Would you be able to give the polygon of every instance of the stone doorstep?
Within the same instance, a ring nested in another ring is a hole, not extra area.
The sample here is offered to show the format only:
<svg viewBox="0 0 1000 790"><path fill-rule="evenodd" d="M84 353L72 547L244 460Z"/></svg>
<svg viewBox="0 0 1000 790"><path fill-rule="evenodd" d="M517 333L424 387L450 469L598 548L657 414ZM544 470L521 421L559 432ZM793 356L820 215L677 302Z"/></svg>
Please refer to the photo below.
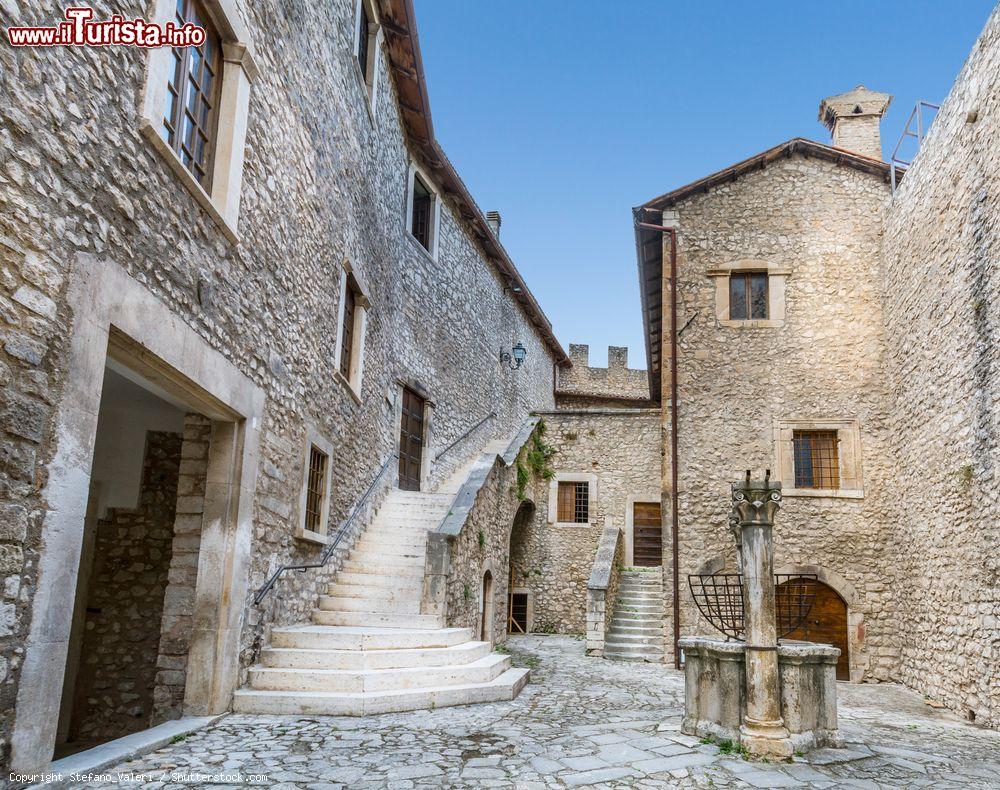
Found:
<svg viewBox="0 0 1000 790"><path fill-rule="evenodd" d="M185 717L167 722L123 737L51 762L49 773L61 774L68 778L46 784L53 787L69 787L71 782L68 776L76 774L98 773L106 769L149 753L169 744L176 738L185 736L208 727L230 714L225 713L214 716L198 717Z"/></svg>

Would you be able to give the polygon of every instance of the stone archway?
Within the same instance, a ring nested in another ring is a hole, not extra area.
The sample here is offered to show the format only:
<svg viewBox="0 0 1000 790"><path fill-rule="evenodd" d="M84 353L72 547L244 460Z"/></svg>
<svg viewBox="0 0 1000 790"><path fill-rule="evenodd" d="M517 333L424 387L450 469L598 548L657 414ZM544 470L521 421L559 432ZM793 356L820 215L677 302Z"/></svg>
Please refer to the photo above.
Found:
<svg viewBox="0 0 1000 790"><path fill-rule="evenodd" d="M525 499L520 504L511 523L511 527L508 537L508 577L505 618L507 633L527 633L531 631L533 616L533 603L529 580L524 567L520 567L519 563L527 547L525 543L529 538L528 532L536 510L534 502Z"/></svg>
<svg viewBox="0 0 1000 790"><path fill-rule="evenodd" d="M818 565L797 565L787 564L776 569L776 574L815 574L822 587L817 596L817 606L827 606L827 611L823 619L841 618L836 602L830 594L822 592L824 587L842 602L844 609L843 616L845 620L847 653L846 666L838 664L838 679L849 680L855 683L862 682L867 665L867 657L865 653L865 635L864 614L861 600L853 586L836 572ZM795 636L790 634L790 638L809 638ZM815 638L823 638L822 633Z"/></svg>

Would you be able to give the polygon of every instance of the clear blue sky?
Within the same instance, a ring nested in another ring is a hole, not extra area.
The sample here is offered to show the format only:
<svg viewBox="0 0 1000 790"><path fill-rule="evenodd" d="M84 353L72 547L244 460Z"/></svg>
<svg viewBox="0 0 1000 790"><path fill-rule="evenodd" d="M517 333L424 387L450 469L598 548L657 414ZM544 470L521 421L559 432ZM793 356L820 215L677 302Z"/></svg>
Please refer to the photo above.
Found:
<svg viewBox="0 0 1000 790"><path fill-rule="evenodd" d="M903 0L836 3L582 0L414 0L436 135L483 210L499 209L503 218L501 239L552 322L561 343L590 343L592 364L605 362L607 345L628 345L631 368L645 365L630 207L795 136L830 141L816 118L820 99L861 84L896 96L882 125L884 154L888 157L916 100L942 101L993 7L993 0Z"/></svg>

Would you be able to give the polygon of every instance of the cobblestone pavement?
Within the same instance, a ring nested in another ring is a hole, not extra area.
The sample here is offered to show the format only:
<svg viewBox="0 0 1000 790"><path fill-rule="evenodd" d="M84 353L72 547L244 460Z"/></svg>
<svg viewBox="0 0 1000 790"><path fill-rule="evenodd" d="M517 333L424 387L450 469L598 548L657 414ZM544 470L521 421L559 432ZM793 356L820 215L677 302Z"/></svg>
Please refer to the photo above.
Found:
<svg viewBox="0 0 1000 790"><path fill-rule="evenodd" d="M571 637L530 635L509 641L516 663L534 668L532 681L514 702L385 715L362 719L233 715L177 743L111 770L154 775L140 778L149 787L211 786L225 781L283 787L323 788L500 787L537 788L574 786L818 788L1000 787L1000 733L975 727L947 712L928 708L916 695L897 686L840 686L840 722L848 748L818 750L789 764L751 763L679 733L683 693L682 674L662 666L612 662L583 656L583 642Z"/></svg>

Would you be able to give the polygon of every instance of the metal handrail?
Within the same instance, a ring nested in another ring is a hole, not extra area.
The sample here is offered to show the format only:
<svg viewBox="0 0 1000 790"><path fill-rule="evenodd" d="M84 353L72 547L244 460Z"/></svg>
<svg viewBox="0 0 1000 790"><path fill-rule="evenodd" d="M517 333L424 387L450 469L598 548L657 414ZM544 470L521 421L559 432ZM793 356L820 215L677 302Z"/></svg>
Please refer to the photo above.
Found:
<svg viewBox="0 0 1000 790"><path fill-rule="evenodd" d="M435 462L443 456L471 434L483 424L487 421L497 416L497 412L493 411L482 418L446 447L435 455L434 460Z"/></svg>
<svg viewBox="0 0 1000 790"><path fill-rule="evenodd" d="M903 159L899 154L900 149L908 137L916 139L918 152L932 120L925 125L922 110L927 108L936 112L940 109L940 105L922 100L918 100L910 114L902 134L897 142L890 158L891 190L895 194L899 179L897 173L903 173L911 165L913 160ZM911 130L914 120L916 120L916 133Z"/></svg>
<svg viewBox="0 0 1000 790"><path fill-rule="evenodd" d="M261 588L254 594L254 605L259 605L275 585L280 576L286 571L297 570L301 572L310 569L324 567L347 532L348 528L363 507L398 454L393 452L382 466L370 485L357 503L348 517L342 523L333 541L329 543L319 562L294 565L284 565L278 568Z"/></svg>

